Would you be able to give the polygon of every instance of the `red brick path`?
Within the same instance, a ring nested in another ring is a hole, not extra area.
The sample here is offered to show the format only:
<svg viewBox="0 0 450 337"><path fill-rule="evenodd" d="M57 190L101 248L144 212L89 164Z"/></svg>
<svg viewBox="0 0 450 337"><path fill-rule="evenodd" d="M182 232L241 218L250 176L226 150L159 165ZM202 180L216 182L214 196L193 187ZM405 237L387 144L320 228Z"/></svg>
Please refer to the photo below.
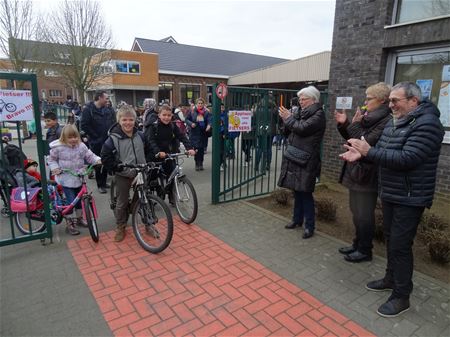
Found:
<svg viewBox="0 0 450 337"><path fill-rule="evenodd" d="M195 225L189 226L175 220L174 236L169 248L157 255L153 255L140 248L129 227L126 239L120 243L113 242L113 232L102 233L99 244L95 244L87 237L69 241L68 246L105 319L115 336L182 336L186 335L203 336L268 336L374 336L370 332L359 326L331 308L324 305L309 294Z"/></svg>

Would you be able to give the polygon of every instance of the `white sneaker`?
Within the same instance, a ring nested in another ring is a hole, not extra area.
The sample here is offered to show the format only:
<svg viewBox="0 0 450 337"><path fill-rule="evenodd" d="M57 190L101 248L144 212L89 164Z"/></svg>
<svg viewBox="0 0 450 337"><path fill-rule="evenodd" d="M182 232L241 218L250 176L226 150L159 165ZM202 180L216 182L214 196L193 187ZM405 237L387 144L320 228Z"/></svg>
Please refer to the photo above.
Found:
<svg viewBox="0 0 450 337"><path fill-rule="evenodd" d="M224 168L221 164L220 169L221 172L224 171Z"/></svg>

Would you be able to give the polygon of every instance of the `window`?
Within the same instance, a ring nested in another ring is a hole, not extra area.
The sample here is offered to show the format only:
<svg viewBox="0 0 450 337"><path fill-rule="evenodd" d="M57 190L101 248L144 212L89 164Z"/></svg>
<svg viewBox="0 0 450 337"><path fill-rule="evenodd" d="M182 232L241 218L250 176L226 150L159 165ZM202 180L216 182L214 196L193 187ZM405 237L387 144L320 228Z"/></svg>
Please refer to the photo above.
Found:
<svg viewBox="0 0 450 337"><path fill-rule="evenodd" d="M405 81L410 81L416 83L421 87L423 97L428 99L438 106L441 114L441 121L446 131L446 135L444 142L450 142L450 101L449 97L450 85L450 46L443 48L438 48L399 52L390 55L390 63L388 67L387 81L394 83Z"/></svg>
<svg viewBox="0 0 450 337"><path fill-rule="evenodd" d="M125 61L117 61L115 62L116 68L115 66L115 71L119 73L128 73L128 63Z"/></svg>
<svg viewBox="0 0 450 337"><path fill-rule="evenodd" d="M441 16L450 15L450 0L397 0L397 12L395 18L395 23L401 23L414 21Z"/></svg>
<svg viewBox="0 0 450 337"><path fill-rule="evenodd" d="M170 105L172 102L173 85L170 83L161 83L159 84L158 99L160 103L169 102Z"/></svg>
<svg viewBox="0 0 450 337"><path fill-rule="evenodd" d="M200 97L200 85L190 84L186 84L188 85L180 85L180 92L181 104L186 105L190 105L191 101L194 104L196 99Z"/></svg>
<svg viewBox="0 0 450 337"><path fill-rule="evenodd" d="M139 62L131 61L123 61L115 60L117 61L112 61L115 66L115 73L119 73L140 74L140 64Z"/></svg>
<svg viewBox="0 0 450 337"><path fill-rule="evenodd" d="M207 96L206 98L207 104L212 104L212 100L213 86L211 85L207 85Z"/></svg>
<svg viewBox="0 0 450 337"><path fill-rule="evenodd" d="M54 89L49 89L49 97L62 97L62 90Z"/></svg>
<svg viewBox="0 0 450 337"><path fill-rule="evenodd" d="M131 73L136 74L140 73L140 64L137 62L128 62L128 72Z"/></svg>
<svg viewBox="0 0 450 337"><path fill-rule="evenodd" d="M44 72L45 76L51 77L55 77L60 76L59 72L53 69L45 69Z"/></svg>

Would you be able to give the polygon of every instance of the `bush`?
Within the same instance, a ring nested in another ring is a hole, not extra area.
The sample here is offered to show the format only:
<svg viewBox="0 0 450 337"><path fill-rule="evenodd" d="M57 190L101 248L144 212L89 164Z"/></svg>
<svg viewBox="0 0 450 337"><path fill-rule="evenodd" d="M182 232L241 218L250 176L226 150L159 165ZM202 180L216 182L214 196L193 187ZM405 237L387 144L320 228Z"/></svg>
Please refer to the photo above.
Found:
<svg viewBox="0 0 450 337"><path fill-rule="evenodd" d="M320 198L322 199L317 199L315 203L316 204L317 212L317 218L320 220L331 222L336 220L337 206L335 202L331 199L327 198Z"/></svg>
<svg viewBox="0 0 450 337"><path fill-rule="evenodd" d="M450 262L450 235L440 230L432 229L433 230L428 230L425 236L427 243L428 249L432 260L438 263L442 264L446 264Z"/></svg>
<svg viewBox="0 0 450 337"><path fill-rule="evenodd" d="M449 226L448 221L443 218L432 213L428 213L423 215L420 223L418 229L418 237L423 241L428 242L427 234L430 232L439 231L445 232Z"/></svg>
<svg viewBox="0 0 450 337"><path fill-rule="evenodd" d="M293 192L290 190L282 188L278 188L271 193L271 197L278 205L287 206L289 203L289 199L290 201L293 197Z"/></svg>

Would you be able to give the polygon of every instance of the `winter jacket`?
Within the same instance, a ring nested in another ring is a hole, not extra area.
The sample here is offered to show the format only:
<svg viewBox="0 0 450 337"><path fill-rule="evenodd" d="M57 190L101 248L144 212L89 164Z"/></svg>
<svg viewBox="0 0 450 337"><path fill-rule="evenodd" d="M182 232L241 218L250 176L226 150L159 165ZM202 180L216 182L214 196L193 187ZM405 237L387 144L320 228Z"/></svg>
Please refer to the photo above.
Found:
<svg viewBox="0 0 450 337"><path fill-rule="evenodd" d="M298 148L310 154L310 158L305 166L301 166L283 156L280 176L278 182L278 186L290 189L295 191L310 192L314 191L317 177L319 176L321 167L320 148L326 126L325 114L320 103L315 103L296 114L291 116L284 121L284 130L288 137L289 144Z"/></svg>
<svg viewBox="0 0 450 337"><path fill-rule="evenodd" d="M40 187L40 180L37 179L25 171L20 169L16 169L14 173L14 177L17 183L17 186L24 187L25 187L24 180L24 175L25 177L25 181L27 188Z"/></svg>
<svg viewBox="0 0 450 337"><path fill-rule="evenodd" d="M46 135L46 140L48 144L49 144L54 141L59 139L62 131L62 127L58 122L56 125L48 129Z"/></svg>
<svg viewBox="0 0 450 337"><path fill-rule="evenodd" d="M371 147L366 158L379 166L379 198L385 201L410 206L431 207L435 188L437 166L444 133L443 127L439 119L440 113L436 106L429 101L425 101L407 115L397 120L392 120L388 122L378 142L375 147Z"/></svg>
<svg viewBox="0 0 450 337"><path fill-rule="evenodd" d="M212 126L211 119L212 117L209 111L205 110L203 117L204 119L203 123L197 121L199 114L196 107L194 110L189 112L188 116L186 117L185 122L190 128L189 138L192 146L196 148L206 147L208 142L208 137L205 130L208 125ZM196 127L192 129L192 123L196 123Z"/></svg>
<svg viewBox="0 0 450 337"><path fill-rule="evenodd" d="M145 138L146 142L149 146L149 151L147 151L147 161L155 161L155 155L160 152L171 153L175 153L179 152L179 142L181 141L184 145L187 151L192 148L189 140L184 133L182 133L174 121L166 125L158 119L145 130Z"/></svg>
<svg viewBox="0 0 450 337"><path fill-rule="evenodd" d="M144 116L143 127L144 131L152 124L158 119L158 112L153 109L149 109L144 112Z"/></svg>
<svg viewBox="0 0 450 337"><path fill-rule="evenodd" d="M145 150L144 135L134 127L132 136L130 137L123 132L122 129L118 123L115 123L111 128L107 139L102 148L101 153L102 163L107 170L118 175L131 178L136 177L136 172L134 169L126 168L120 168L118 164L142 164L146 163L145 154Z"/></svg>
<svg viewBox="0 0 450 337"><path fill-rule="evenodd" d="M338 130L344 139L354 138L359 139L363 136L370 146L374 146L380 137L387 122L392 118L390 109L387 104L383 105L363 116L360 122L351 123L347 120L344 124L338 124ZM377 192L377 166L363 159L357 162L344 162L341 174L341 180L342 184L351 190L362 192Z"/></svg>
<svg viewBox="0 0 450 337"><path fill-rule="evenodd" d="M88 136L88 141L90 149L96 154L100 156L101 149L103 144L106 140L108 136L108 131L115 122L115 117L114 110L108 107L104 107L99 109L95 106L94 102L89 102L83 110L82 113L80 126L82 131Z"/></svg>
<svg viewBox="0 0 450 337"><path fill-rule="evenodd" d="M50 155L48 159L48 165L50 170L61 169L68 169L76 172L84 167L86 163L93 165L101 159L85 146L82 142L73 147L62 143L58 140L51 142L50 144ZM57 183L65 187L75 188L81 186L82 182L81 179L69 173L63 172L61 174L54 176Z"/></svg>

